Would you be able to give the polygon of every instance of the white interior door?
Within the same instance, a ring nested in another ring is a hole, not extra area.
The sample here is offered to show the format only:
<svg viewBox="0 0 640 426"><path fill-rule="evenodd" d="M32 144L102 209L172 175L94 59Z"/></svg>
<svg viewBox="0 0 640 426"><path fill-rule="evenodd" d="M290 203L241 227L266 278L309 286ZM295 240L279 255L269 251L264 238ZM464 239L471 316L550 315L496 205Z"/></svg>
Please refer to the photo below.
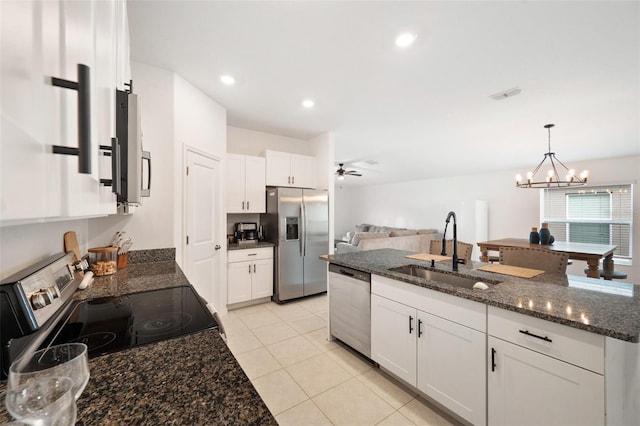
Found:
<svg viewBox="0 0 640 426"><path fill-rule="evenodd" d="M187 161L188 173L186 179L186 222L187 237L185 271L187 277L198 293L217 308L221 307L219 290L220 286L220 240L217 226L221 203L220 174L220 163L216 160L191 151L187 151Z"/></svg>

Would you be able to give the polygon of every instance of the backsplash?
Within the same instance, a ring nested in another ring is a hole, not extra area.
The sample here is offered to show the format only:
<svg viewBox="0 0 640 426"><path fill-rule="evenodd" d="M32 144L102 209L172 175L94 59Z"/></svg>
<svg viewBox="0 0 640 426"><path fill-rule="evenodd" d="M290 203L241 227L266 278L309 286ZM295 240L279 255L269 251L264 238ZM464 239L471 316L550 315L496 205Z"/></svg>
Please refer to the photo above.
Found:
<svg viewBox="0 0 640 426"><path fill-rule="evenodd" d="M260 214L256 213L237 213L233 214L227 214L227 226L226 231L227 235L232 235L234 232L234 227L235 223L242 222L254 222L260 225Z"/></svg>
<svg viewBox="0 0 640 426"><path fill-rule="evenodd" d="M129 251L128 255L128 264L135 264L155 262L172 261L176 260L175 259L176 248L164 248L162 249L158 249L136 250Z"/></svg>

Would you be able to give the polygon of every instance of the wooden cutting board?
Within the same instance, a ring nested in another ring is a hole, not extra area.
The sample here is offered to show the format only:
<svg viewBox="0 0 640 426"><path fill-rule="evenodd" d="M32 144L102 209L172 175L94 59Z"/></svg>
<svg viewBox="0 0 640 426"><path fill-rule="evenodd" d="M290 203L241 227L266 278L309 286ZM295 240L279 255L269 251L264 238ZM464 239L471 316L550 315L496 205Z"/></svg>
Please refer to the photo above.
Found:
<svg viewBox="0 0 640 426"><path fill-rule="evenodd" d="M76 260L80 260L81 256L78 242L76 233L73 231L69 231L64 234L64 249L66 253L73 251L76 257Z"/></svg>
<svg viewBox="0 0 640 426"><path fill-rule="evenodd" d="M406 258L419 260L424 261L429 261L433 260L436 262L444 261L447 260L451 260L451 257L444 256L435 254L421 253L417 253L419 254L407 255L405 256Z"/></svg>
<svg viewBox="0 0 640 426"><path fill-rule="evenodd" d="M524 278L532 278L542 274L546 271L540 270L520 267L507 265L497 264L490 264L478 268L478 270L489 272L497 273L501 274Z"/></svg>

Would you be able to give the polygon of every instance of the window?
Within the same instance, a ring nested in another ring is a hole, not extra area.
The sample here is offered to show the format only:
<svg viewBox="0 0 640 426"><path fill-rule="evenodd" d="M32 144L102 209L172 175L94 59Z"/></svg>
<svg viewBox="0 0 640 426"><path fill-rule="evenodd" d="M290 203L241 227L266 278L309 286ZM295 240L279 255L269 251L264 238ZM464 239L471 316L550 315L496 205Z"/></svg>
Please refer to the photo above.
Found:
<svg viewBox="0 0 640 426"><path fill-rule="evenodd" d="M544 189L542 193L541 212L542 221L549 223L549 229L557 241L575 242L616 245L618 249L614 253L614 258L632 260L632 210L633 206L632 193L632 184L591 187L563 188Z"/></svg>

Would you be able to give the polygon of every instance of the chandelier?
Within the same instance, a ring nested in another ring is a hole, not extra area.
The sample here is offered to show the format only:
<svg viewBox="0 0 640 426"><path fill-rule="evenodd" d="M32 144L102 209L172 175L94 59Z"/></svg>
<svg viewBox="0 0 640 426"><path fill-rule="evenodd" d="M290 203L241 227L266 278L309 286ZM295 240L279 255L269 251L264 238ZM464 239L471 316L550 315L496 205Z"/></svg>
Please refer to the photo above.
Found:
<svg viewBox="0 0 640 426"><path fill-rule="evenodd" d="M585 170L581 172L579 176L575 175L575 170L567 168L555 155L551 150L550 145L550 133L555 124L548 124L544 126L548 131L548 152L544 154L544 158L542 160L532 172L528 172L524 181L521 175L516 175L516 186L520 188L548 188L552 186L557 187L586 185L587 181L588 172ZM545 177L540 176L536 177L536 173L541 169L547 160L549 160L548 171Z"/></svg>

